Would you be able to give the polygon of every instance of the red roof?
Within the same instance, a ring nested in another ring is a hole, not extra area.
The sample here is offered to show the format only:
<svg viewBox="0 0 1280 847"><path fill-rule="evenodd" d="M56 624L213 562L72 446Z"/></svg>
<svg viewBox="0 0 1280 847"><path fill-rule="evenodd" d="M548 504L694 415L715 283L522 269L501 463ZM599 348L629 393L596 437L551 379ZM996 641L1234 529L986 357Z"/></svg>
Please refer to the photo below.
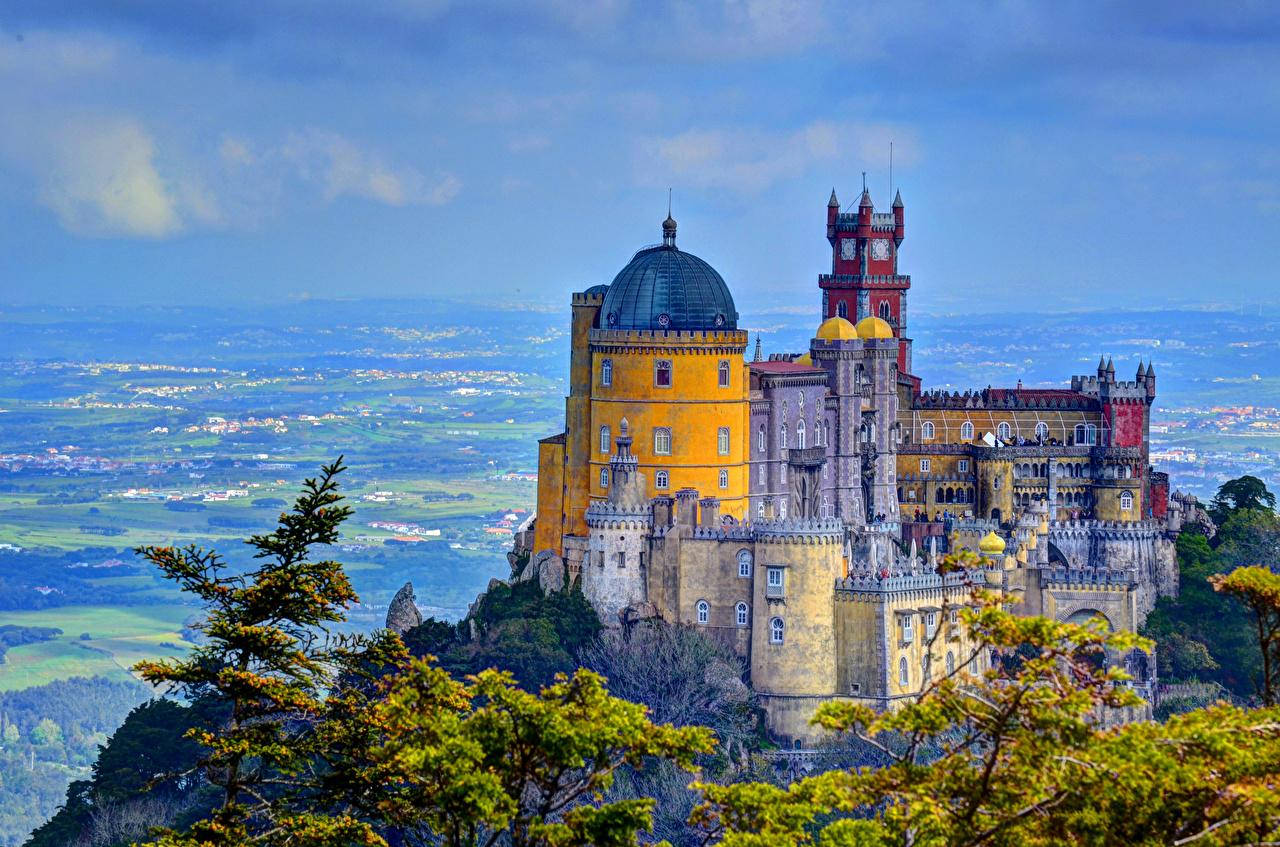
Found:
<svg viewBox="0 0 1280 847"><path fill-rule="evenodd" d="M815 366L805 365L790 361L772 361L750 362L751 369L764 373L782 374L795 373L822 373L823 369Z"/></svg>
<svg viewBox="0 0 1280 847"><path fill-rule="evenodd" d="M1057 399L1065 398L1069 399L1082 397L1079 392L1068 389L1040 389L1018 388L991 388L986 392L991 400L1003 400L1010 397L1023 401Z"/></svg>

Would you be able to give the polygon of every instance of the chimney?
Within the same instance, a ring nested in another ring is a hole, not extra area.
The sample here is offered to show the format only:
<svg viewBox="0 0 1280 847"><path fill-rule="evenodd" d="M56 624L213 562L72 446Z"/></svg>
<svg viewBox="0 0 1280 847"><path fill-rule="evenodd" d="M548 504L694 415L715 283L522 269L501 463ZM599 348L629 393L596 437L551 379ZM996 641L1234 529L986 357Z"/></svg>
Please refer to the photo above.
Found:
<svg viewBox="0 0 1280 847"><path fill-rule="evenodd" d="M692 529L696 525L698 494L697 490L692 488L684 488L676 491L676 516L674 524L680 527Z"/></svg>
<svg viewBox="0 0 1280 847"><path fill-rule="evenodd" d="M719 527L719 502L718 498L712 497L706 497L698 500L699 510L699 526L708 529L715 529Z"/></svg>

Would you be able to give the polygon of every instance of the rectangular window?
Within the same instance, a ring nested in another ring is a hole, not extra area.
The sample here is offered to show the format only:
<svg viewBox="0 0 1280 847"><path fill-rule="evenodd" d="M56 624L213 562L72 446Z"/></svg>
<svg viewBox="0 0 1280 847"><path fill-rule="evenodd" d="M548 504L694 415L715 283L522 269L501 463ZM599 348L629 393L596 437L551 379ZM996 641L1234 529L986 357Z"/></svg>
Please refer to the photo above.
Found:
<svg viewBox="0 0 1280 847"><path fill-rule="evenodd" d="M963 473L968 472L969 468L969 461L966 459L959 459L957 465L958 472Z"/></svg>
<svg viewBox="0 0 1280 847"><path fill-rule="evenodd" d="M926 614L926 638L932 638L936 630L936 613L931 611Z"/></svg>
<svg viewBox="0 0 1280 847"><path fill-rule="evenodd" d="M601 364L601 386L611 386L612 382L612 375L613 367L611 359L605 357Z"/></svg>
<svg viewBox="0 0 1280 847"><path fill-rule="evenodd" d="M720 388L728 388L730 385L730 363L726 360L721 360L718 365L718 383Z"/></svg>
<svg viewBox="0 0 1280 847"><path fill-rule="evenodd" d="M773 597L779 597L783 596L784 583L783 568L772 567L767 569L766 592L766 596Z"/></svg>
<svg viewBox="0 0 1280 847"><path fill-rule="evenodd" d="M909 643L913 641L913 620L912 615L908 614L900 615L902 634L902 642Z"/></svg>
<svg viewBox="0 0 1280 847"><path fill-rule="evenodd" d="M669 360L659 360L655 362L654 379L654 385L657 387L670 387L672 384L672 362Z"/></svg>
<svg viewBox="0 0 1280 847"><path fill-rule="evenodd" d="M730 429L727 427L719 427L717 435L717 447L719 455L728 455L730 451Z"/></svg>
<svg viewBox="0 0 1280 847"><path fill-rule="evenodd" d="M930 470L931 460L926 458L920 460L920 469L921 473L928 473Z"/></svg>
<svg viewBox="0 0 1280 847"><path fill-rule="evenodd" d="M602 454L610 454L611 444L611 433L609 425L602 425L599 431L599 449Z"/></svg>

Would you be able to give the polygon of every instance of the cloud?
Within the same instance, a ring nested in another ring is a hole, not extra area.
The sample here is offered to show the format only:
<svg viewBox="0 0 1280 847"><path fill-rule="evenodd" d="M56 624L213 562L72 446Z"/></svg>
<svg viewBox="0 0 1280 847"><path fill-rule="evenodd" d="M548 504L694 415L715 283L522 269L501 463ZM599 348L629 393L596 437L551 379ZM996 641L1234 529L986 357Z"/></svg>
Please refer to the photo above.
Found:
<svg viewBox="0 0 1280 847"><path fill-rule="evenodd" d="M38 201L53 211L64 228L79 235L162 238L174 235L193 222L212 224L219 220L218 204L201 184L175 164L164 168L158 163L154 139L137 121L125 118L84 119L63 123L33 137L38 142L18 151L36 175Z"/></svg>
<svg viewBox="0 0 1280 847"><path fill-rule="evenodd" d="M461 189L461 181L454 174L444 173L429 181L413 167L390 165L378 155L362 150L347 138L329 131L311 129L290 136L279 151L282 158L293 165L302 180L320 186L325 200L331 202L344 195L355 196L398 207L412 204L443 205L453 200Z"/></svg>
<svg viewBox="0 0 1280 847"><path fill-rule="evenodd" d="M861 125L818 120L790 132L778 132L756 129L692 129L672 136L647 138L638 143L636 162L638 178L644 184L669 184L673 182L693 187L725 189L746 194L759 192L779 182L801 176L814 167L842 160L878 161L886 156L890 141L894 141L896 161L903 165L914 164L919 158L914 133L908 129L883 125Z"/></svg>

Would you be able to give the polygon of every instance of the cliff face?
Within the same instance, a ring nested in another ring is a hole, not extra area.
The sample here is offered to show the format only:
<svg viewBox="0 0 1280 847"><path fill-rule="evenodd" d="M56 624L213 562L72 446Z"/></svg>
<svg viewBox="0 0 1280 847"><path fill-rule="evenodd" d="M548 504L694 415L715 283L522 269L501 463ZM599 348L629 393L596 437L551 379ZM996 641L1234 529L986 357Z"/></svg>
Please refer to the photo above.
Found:
<svg viewBox="0 0 1280 847"><path fill-rule="evenodd" d="M411 582L406 582L393 598L388 608L385 627L402 636L411 629L421 624L423 620L421 613L415 603L415 595Z"/></svg>

